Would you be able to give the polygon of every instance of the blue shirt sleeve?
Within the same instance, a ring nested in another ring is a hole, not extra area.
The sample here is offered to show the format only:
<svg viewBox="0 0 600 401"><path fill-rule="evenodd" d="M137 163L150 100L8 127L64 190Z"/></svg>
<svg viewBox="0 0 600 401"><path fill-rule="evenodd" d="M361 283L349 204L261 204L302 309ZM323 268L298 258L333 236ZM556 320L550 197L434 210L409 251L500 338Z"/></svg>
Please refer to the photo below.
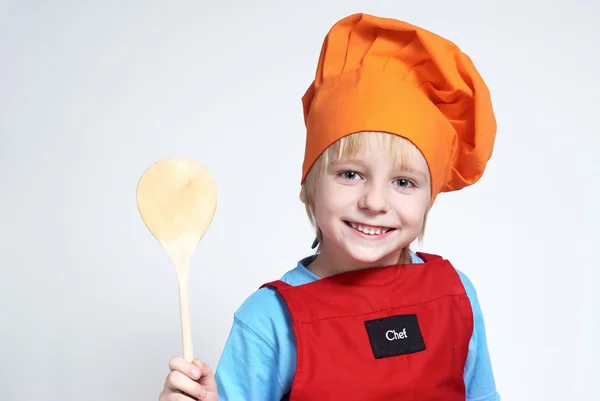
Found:
<svg viewBox="0 0 600 401"><path fill-rule="evenodd" d="M271 288L262 288L250 296L234 314L234 321L215 374L220 401L257 400L280 400L290 390L294 373L296 358L291 320L283 302Z"/></svg>
<svg viewBox="0 0 600 401"><path fill-rule="evenodd" d="M472 336L469 345L469 352L465 366L464 377L466 387L467 401L499 401L500 397L497 392L487 342L484 319L475 288L467 276L463 272L457 271L460 277L470 300L473 312L474 326Z"/></svg>
<svg viewBox="0 0 600 401"><path fill-rule="evenodd" d="M258 334L235 317L234 322L215 375L220 400L226 401L231 400L274 400L281 399L281 388L277 380L277 366L275 353L271 346L264 341Z"/></svg>

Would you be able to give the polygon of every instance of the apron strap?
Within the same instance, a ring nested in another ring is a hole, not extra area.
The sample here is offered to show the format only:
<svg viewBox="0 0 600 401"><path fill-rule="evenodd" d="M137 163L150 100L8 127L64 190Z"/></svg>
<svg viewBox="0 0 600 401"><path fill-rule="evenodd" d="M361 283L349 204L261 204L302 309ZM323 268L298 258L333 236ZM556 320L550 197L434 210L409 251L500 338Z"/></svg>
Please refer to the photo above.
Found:
<svg viewBox="0 0 600 401"><path fill-rule="evenodd" d="M267 287L273 288L278 290L290 288L292 287L291 285L280 280L276 280L264 284L260 286L260 288Z"/></svg>
<svg viewBox="0 0 600 401"><path fill-rule="evenodd" d="M440 261L444 258L438 255L421 252L416 252L416 255L420 257L423 261L427 263L427 262Z"/></svg>

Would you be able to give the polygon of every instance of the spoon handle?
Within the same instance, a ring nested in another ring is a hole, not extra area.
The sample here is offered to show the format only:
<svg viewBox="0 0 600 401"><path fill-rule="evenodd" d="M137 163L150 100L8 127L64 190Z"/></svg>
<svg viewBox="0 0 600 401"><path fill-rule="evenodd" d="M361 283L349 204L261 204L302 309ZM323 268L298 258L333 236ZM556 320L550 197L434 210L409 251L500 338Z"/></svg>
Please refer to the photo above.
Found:
<svg viewBox="0 0 600 401"><path fill-rule="evenodd" d="M183 352L183 356L186 361L191 362L193 361L193 347L191 330L189 301L187 280L179 281L179 298L180 304L181 326L182 334Z"/></svg>

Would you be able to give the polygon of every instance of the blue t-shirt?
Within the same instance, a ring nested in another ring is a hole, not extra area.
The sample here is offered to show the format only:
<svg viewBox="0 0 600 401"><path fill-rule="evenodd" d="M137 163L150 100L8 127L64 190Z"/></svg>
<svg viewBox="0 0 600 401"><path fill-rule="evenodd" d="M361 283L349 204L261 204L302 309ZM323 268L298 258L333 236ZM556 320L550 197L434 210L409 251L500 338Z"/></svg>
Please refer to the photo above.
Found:
<svg viewBox="0 0 600 401"><path fill-rule="evenodd" d="M235 313L232 327L215 374L220 400L225 401L253 400L278 401L290 391L296 368L296 344L290 316L286 305L275 289L264 287L250 295ZM474 317L474 326L464 373L467 397L467 401L496 401L501 399L496 390L487 344L484 321L475 289L469 279L461 272L457 270L471 303ZM281 280L293 286L305 284L320 279L303 265L310 259L305 259L283 276ZM413 263L423 263L417 255L411 253Z"/></svg>

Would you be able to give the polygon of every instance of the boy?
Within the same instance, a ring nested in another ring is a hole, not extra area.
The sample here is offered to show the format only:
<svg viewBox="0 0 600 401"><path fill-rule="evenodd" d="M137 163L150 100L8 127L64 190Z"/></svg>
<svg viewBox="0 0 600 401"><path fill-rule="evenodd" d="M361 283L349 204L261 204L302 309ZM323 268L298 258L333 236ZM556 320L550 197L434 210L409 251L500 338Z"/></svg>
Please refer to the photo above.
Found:
<svg viewBox="0 0 600 401"><path fill-rule="evenodd" d="M367 400L470 400L485 401L498 399L487 348L484 324L474 288L466 277L440 256L410 252L409 245L423 234L427 213L439 193L460 189L479 180L492 153L496 124L488 89L469 59L454 44L423 29L395 20L359 14L346 17L334 25L324 41L315 79L303 98L307 137L300 196L317 231L318 253L301 261L279 280L267 284L250 296L238 310L215 377L204 363L174 358L160 400Z"/></svg>

